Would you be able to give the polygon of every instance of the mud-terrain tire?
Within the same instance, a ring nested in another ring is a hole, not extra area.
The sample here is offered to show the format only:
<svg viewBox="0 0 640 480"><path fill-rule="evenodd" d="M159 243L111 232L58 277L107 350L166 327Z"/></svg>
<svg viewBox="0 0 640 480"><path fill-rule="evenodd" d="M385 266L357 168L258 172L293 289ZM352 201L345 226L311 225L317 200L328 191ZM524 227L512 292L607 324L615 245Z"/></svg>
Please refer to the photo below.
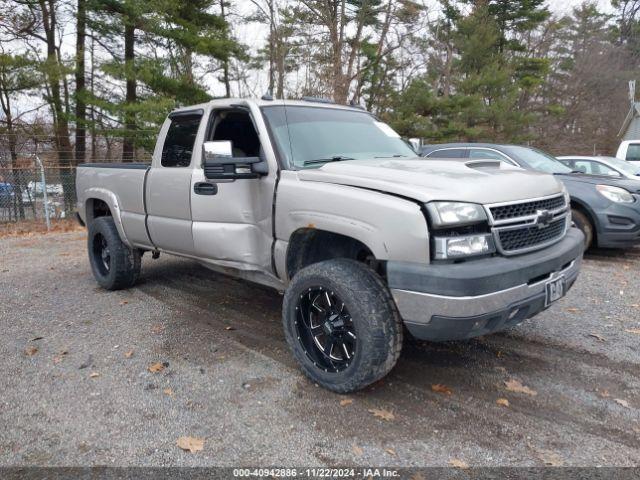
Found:
<svg viewBox="0 0 640 480"><path fill-rule="evenodd" d="M588 217L582 211L575 209L571 210L572 219L578 229L581 230L585 237L584 246L585 244L585 251L589 249L592 245L594 237L594 227L592 223Z"/></svg>
<svg viewBox="0 0 640 480"><path fill-rule="evenodd" d="M338 393L346 393L361 389L387 375L394 366L401 352L403 332L401 319L389 290L380 277L364 264L348 259L334 259L313 264L297 272L285 293L283 304L283 323L287 342L302 370L310 379L323 387ZM331 356L342 359L334 362ZM341 317L336 319L336 312L340 312ZM316 338L313 332L321 332ZM337 339L332 344L330 338Z"/></svg>
<svg viewBox="0 0 640 480"><path fill-rule="evenodd" d="M125 289L134 285L139 275L141 266L141 255L139 250L129 248L122 242L112 217L104 216L92 220L88 227L88 251L91 268L97 283L103 288L109 290Z"/></svg>

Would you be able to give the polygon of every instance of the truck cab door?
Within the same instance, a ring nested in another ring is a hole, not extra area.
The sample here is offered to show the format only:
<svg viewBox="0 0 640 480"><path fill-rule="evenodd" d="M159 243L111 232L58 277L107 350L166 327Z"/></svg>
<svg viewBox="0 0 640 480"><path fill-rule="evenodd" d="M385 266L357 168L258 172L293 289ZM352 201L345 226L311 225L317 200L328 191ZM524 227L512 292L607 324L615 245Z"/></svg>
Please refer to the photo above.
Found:
<svg viewBox="0 0 640 480"><path fill-rule="evenodd" d="M158 248L167 252L190 255L194 253L191 212L191 194L192 162L196 139L203 114L203 110L172 112L163 126L154 154L153 163L147 177L145 198L147 211L147 224L152 242Z"/></svg>
<svg viewBox="0 0 640 480"><path fill-rule="evenodd" d="M260 112L236 105L211 110L204 141L232 141L234 157L270 157L269 170L266 175L251 179L221 180L206 180L202 166L202 151L197 152L200 161L193 170L191 209L193 224L194 255L220 265L239 269L272 273L271 252L273 241L272 209L277 170L274 157ZM213 183L217 189L214 195L210 189L202 189L202 183Z"/></svg>

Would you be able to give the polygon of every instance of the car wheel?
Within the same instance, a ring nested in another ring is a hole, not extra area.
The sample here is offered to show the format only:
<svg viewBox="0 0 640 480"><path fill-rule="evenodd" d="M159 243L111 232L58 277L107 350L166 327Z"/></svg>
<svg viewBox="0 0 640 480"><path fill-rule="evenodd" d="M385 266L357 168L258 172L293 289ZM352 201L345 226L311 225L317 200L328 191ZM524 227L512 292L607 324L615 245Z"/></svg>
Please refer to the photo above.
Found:
<svg viewBox="0 0 640 480"><path fill-rule="evenodd" d="M364 264L349 259L336 259L313 264L301 270L295 275L284 296L283 311L283 320L286 339L294 356L304 372L311 380L328 389L340 393L345 393L361 389L383 377L393 368L401 352L403 330L401 319L389 290L380 277Z"/></svg>
<svg viewBox="0 0 640 480"><path fill-rule="evenodd" d="M122 242L112 217L104 216L97 218L90 222L88 229L88 250L90 263L93 274L99 285L108 290L124 289L133 286L139 275L141 264L141 255L139 250L129 248Z"/></svg>
<svg viewBox="0 0 640 480"><path fill-rule="evenodd" d="M572 219L578 229L580 229L584 235L585 239L585 250L588 250L592 246L594 234L594 228L589 218L581 211L576 209L572 209Z"/></svg>

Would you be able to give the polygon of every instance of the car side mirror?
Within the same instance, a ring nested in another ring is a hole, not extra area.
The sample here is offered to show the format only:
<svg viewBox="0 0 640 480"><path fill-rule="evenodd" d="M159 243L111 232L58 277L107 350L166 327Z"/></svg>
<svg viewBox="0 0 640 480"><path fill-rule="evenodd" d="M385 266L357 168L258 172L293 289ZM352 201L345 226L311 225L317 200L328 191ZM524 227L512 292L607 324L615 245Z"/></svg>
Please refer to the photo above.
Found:
<svg viewBox="0 0 640 480"><path fill-rule="evenodd" d="M266 159L259 157L233 157L233 145L231 141L223 140L225 141L208 141L203 143L203 166L205 178L212 180L229 179L248 179L257 178L268 173L268 169Z"/></svg>

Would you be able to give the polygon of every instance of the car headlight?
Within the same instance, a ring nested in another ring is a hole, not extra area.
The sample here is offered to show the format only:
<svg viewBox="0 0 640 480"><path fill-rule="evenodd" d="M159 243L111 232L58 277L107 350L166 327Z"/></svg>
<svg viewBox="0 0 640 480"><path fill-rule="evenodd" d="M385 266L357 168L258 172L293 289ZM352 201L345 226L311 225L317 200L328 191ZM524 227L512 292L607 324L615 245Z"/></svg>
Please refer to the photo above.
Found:
<svg viewBox="0 0 640 480"><path fill-rule="evenodd" d="M476 235L443 237L434 237L435 246L434 259L454 259L462 257L466 257L487 254L495 252L495 245L491 234L480 234Z"/></svg>
<svg viewBox="0 0 640 480"><path fill-rule="evenodd" d="M635 200L631 193L626 190L622 188L618 187L603 185L596 185L597 191L606 198L613 202L618 203L633 203Z"/></svg>
<svg viewBox="0 0 640 480"><path fill-rule="evenodd" d="M447 226L463 225L476 223L487 220L487 217L483 207L479 204L455 202L430 202L426 207L430 215L433 226L436 228Z"/></svg>
<svg viewBox="0 0 640 480"><path fill-rule="evenodd" d="M571 202L570 194L569 193L566 187L566 186L563 185L562 191L565 201L566 205L569 206Z"/></svg>

